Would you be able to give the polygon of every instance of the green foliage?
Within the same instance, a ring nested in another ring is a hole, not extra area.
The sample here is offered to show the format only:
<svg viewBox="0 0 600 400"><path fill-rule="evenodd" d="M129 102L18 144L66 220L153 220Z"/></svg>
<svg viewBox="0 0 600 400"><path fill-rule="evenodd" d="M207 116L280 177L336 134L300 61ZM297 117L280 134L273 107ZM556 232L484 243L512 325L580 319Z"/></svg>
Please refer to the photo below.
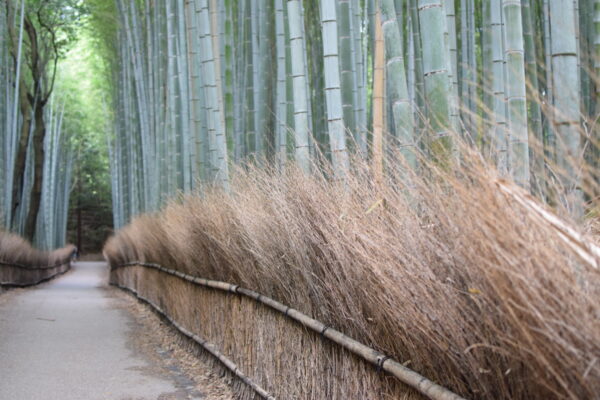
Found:
<svg viewBox="0 0 600 400"><path fill-rule="evenodd" d="M105 78L106 62L98 43L90 34L89 24L80 28L78 35L79 39L60 64L57 82L57 96L65 107L64 127L69 134L75 151L73 192L70 206L71 222L70 230L74 229L73 224L76 210L80 207L89 218L94 220L94 226L90 229L86 229L86 238L93 237L96 243L93 247L101 247L106 231L112 227L110 174L107 145L107 137L112 119L110 111L110 81Z"/></svg>
<svg viewBox="0 0 600 400"><path fill-rule="evenodd" d="M84 23L85 17L88 13L88 9L84 1L80 0L28 0L26 3L26 14L35 26L38 33L38 38L49 47L49 50L56 51L59 57L63 57L77 40L77 34Z"/></svg>

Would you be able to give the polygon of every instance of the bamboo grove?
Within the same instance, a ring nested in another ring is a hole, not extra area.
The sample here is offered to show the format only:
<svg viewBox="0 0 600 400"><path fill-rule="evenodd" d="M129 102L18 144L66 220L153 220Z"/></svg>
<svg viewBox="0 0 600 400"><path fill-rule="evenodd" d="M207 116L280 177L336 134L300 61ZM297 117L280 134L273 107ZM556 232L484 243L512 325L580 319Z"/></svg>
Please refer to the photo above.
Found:
<svg viewBox="0 0 600 400"><path fill-rule="evenodd" d="M59 24L51 11L40 11L34 7L34 2L5 0L1 2L0 22L0 124L2 131L0 138L0 184L3 189L0 199L0 226L24 236L42 250L63 247L65 240L69 199L71 184L73 154L68 135L63 126L64 104L53 95L55 63L58 59L58 44L49 40L52 32L57 33Z"/></svg>
<svg viewBox="0 0 600 400"><path fill-rule="evenodd" d="M565 205L575 217L584 211L583 202L593 197L594 168L597 164L598 69L597 56L600 51L600 1L556 0L339 0L195 0L135 1L117 0L111 12L118 21L117 34L105 30L104 38L111 52L114 83L115 134L110 143L116 228L122 226L135 214L155 210L176 193L193 191L204 185L219 185L227 190L233 165L252 163L282 169L293 159L306 173L330 161L333 179L343 179L355 157L366 158L385 166L385 154L393 150L400 151L408 168L418 173L422 156L440 163L460 163L459 141L477 147L501 173L547 202Z"/></svg>

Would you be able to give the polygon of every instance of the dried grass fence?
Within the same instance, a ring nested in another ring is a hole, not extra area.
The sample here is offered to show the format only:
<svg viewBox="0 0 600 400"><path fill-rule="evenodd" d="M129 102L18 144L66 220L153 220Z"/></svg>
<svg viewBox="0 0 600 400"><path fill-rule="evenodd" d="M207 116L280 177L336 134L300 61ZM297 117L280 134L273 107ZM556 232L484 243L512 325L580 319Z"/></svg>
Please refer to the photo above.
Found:
<svg viewBox="0 0 600 400"><path fill-rule="evenodd" d="M11 287L24 287L38 284L53 278L68 271L70 267L70 263L75 247L70 245L60 249L51 252L41 251L33 248L30 243L17 235L4 232L0 232L0 286Z"/></svg>
<svg viewBox="0 0 600 400"><path fill-rule="evenodd" d="M358 166L345 183L330 182L323 176L307 176L292 168L283 174L254 170L238 172L230 194L212 190L171 203L160 214L140 216L110 239L104 251L112 266L111 281L138 293L187 330L213 344L261 388L278 398L309 399L384 399L421 398L417 392L345 350L251 298L201 286L180 278L184 275L231 283L277 300L388 356L464 398L503 399L597 398L600 391L600 281L596 237L550 211L512 185L500 181L475 157L465 157L460 171L439 170L432 166L422 174L428 178L408 177L400 163L388 165L387 182L373 183L369 169ZM142 266L115 267L132 262L159 264L175 269L180 275ZM237 388L241 398L254 398L255 393L242 383Z"/></svg>
<svg viewBox="0 0 600 400"><path fill-rule="evenodd" d="M132 262L117 266L111 270L136 266L154 269L179 278L190 283L204 287L219 290L223 292L245 296L278 312L318 334L377 367L377 369L388 373L427 397L436 400L459 400L463 398L438 385L386 355L381 353L302 313L273 299L251 290L225 282L214 281L192 276L157 264L138 262ZM232 372L264 399L275 399L268 392L254 382L240 371L237 366L210 343L188 330L170 317L167 312L135 290L115 283L116 286L129 291L148 304L164 317L182 333L202 346L221 362Z"/></svg>

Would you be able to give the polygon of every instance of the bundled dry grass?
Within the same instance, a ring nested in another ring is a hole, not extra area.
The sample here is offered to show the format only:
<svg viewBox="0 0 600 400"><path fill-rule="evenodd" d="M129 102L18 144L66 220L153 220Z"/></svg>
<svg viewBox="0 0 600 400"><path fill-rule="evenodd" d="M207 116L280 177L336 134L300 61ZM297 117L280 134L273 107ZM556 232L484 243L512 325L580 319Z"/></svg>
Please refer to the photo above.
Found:
<svg viewBox="0 0 600 400"><path fill-rule="evenodd" d="M69 267L70 258L74 250L74 246L70 245L54 251L41 251L33 248L29 242L17 235L0 231L0 284L14 286L25 286L39 283L51 278L56 275L65 272Z"/></svg>
<svg viewBox="0 0 600 400"><path fill-rule="evenodd" d="M600 272L582 261L556 228L498 190L497 179L476 155L463 157L460 173L428 166L423 178L408 177L398 163L389 163L386 181L377 185L366 165L358 164L346 183L333 183L322 176L306 176L291 167L283 174L254 170L238 173L229 195L216 190L171 203L160 214L140 216L107 243L104 252L113 266L132 261L154 262L197 276L239 284L279 300L399 360L425 376L469 398L500 399L597 398L600 391ZM241 363L281 398L395 398L401 391L391 382L377 378L372 368L364 368L357 360L340 362L335 356L319 357L320 346L294 346L295 354L282 360L252 353ZM153 276L159 272L114 270L111 278L171 307L171 312L226 350L242 351L244 343L266 342L265 349L285 344L285 333L244 341L244 337L230 333L238 330L249 336L248 320L261 317L256 305L247 305L239 315L221 319L223 314L233 313L230 299L214 300L215 294L192 295L173 279ZM371 382L359 392L341 389L362 378ZM341 386L328 392L319 384L325 381ZM316 375L308 360L321 362ZM300 385L310 388L301 393L289 392ZM381 392L364 394L378 384ZM325 378L327 371L338 379Z"/></svg>

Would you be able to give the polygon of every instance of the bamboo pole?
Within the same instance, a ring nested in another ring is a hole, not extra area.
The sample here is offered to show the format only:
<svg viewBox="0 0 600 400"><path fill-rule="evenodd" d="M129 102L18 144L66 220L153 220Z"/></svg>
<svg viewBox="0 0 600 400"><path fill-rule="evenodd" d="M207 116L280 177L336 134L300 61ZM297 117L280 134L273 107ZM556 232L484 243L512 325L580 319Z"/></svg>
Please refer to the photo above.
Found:
<svg viewBox="0 0 600 400"><path fill-rule="evenodd" d="M582 150L580 134L580 86L578 65L579 61L575 15L575 8L572 0L549 0L550 17L552 66L552 82L554 89L554 103L553 124L556 129L557 138L556 147L556 160L563 189L561 199L571 214L576 218L581 218L583 214L583 194L580 186L582 169Z"/></svg>
<svg viewBox="0 0 600 400"><path fill-rule="evenodd" d="M508 176L508 138L506 114L507 114L505 98L504 39L504 25L502 19L502 7L501 0L491 0L490 14L492 43L492 72L493 108L493 132L492 139L493 159L501 176Z"/></svg>
<svg viewBox="0 0 600 400"><path fill-rule="evenodd" d="M346 143L346 131L344 126L341 93L339 67L339 48L337 36L337 16L335 0L323 0L321 3L321 13L323 49L326 101L329 139L333 168L336 179L341 180L345 180L349 169L349 161Z"/></svg>
<svg viewBox="0 0 600 400"><path fill-rule="evenodd" d="M446 166L452 163L453 155L453 140L451 134L451 123L450 119L451 105L451 85L448 75L449 61L448 63L449 54L446 50L444 39L444 32L446 23L444 6L441 0L418 0L418 7L419 27L420 31L423 55L423 78L425 86L425 97L427 104L427 114L430 132L429 147L432 157L441 165Z"/></svg>
<svg viewBox="0 0 600 400"><path fill-rule="evenodd" d="M506 100L508 109L509 149L509 167L512 178L521 186L529 190L530 186L529 151L525 71L522 12L520 0L502 0L503 19L505 23L504 38L505 45L506 78Z"/></svg>
<svg viewBox="0 0 600 400"><path fill-rule="evenodd" d="M385 40L385 54L388 89L387 95L392 106L394 129L399 150L403 157L403 161L408 169L416 171L417 167L416 151L416 141L414 135L414 122L407 85L403 43L403 36L397 22L397 16L393 0L380 0L380 9L381 27ZM374 110L374 131L375 129L375 108ZM378 31L376 25L376 37Z"/></svg>
<svg viewBox="0 0 600 400"><path fill-rule="evenodd" d="M375 21L374 65L373 72L373 112L372 110L373 120L372 166L374 178L377 183L381 183L383 178L383 127L384 91L385 74L384 51L384 45L383 34L381 24L381 17L379 9L376 14Z"/></svg>
<svg viewBox="0 0 600 400"><path fill-rule="evenodd" d="M304 41L305 40L302 27L303 23L303 18L300 0L288 0L287 5L288 11L289 37L291 52L293 91L294 115L295 158L298 165L304 172L309 173L310 169L309 136L309 121L308 112L309 105L308 93L306 87L307 78L305 74Z"/></svg>

